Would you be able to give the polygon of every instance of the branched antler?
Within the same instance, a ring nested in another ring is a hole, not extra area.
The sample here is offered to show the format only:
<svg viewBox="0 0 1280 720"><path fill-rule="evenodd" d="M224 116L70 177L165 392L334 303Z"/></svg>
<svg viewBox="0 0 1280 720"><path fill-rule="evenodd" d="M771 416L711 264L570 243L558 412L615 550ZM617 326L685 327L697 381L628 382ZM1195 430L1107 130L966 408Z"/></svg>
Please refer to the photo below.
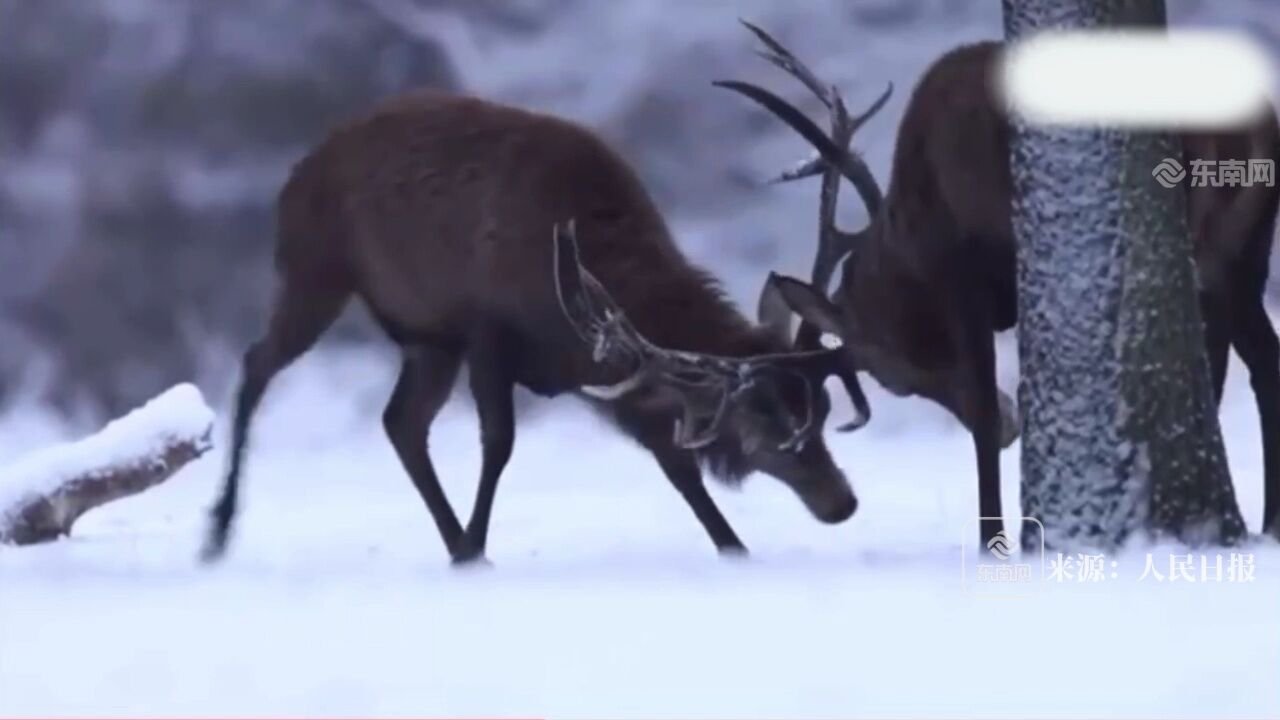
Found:
<svg viewBox="0 0 1280 720"><path fill-rule="evenodd" d="M627 377L615 385L583 387L584 391L598 398L616 399L648 383L674 391L682 406L682 417L675 423L675 443L689 450L704 447L718 437L722 423L742 393L770 374L790 374L806 385L805 417L799 421L788 416L794 435L782 444L783 449L799 447L813 431L813 387L839 368L835 351L823 350L762 355L745 358L730 358L657 347L640 334L600 283L580 262L574 222L556 225L554 232L554 274L558 301L575 332L592 350L593 361L622 370Z"/></svg>
<svg viewBox="0 0 1280 720"><path fill-rule="evenodd" d="M811 69L768 33L752 23L742 20L742 24L766 46L756 53L803 83L829 110L831 129L829 137L796 108L772 93L756 85L735 81L719 81L714 84L737 92L757 102L795 129L817 149L817 155L782 173L769 182L787 182L821 174L823 178L819 206L819 240L809 280L821 293L828 293L831 277L842 258L854 255L871 227L855 232L842 231L835 222L841 174L849 179L865 204L869 217L874 219L880 211L884 198L872 174L861 157L849 148L853 134L886 104L894 89L891 83L878 99L857 116L850 116L837 87L822 82ZM854 421L843 426L840 430L852 430L865 424L870 418L869 404L852 368L843 366L834 372L841 380L858 414ZM757 312L763 322L785 327L789 324L790 310L771 283L766 283ZM795 339L797 349L820 347L820 329L803 321Z"/></svg>
<svg viewBox="0 0 1280 720"><path fill-rule="evenodd" d="M858 240L865 231L851 233L840 230L835 223L840 174L845 174L861 196L870 217L878 215L882 202L882 194L872 174L860 156L849 148L853 136L859 128L884 107L894 90L891 82L876 101L856 117L850 115L838 89L819 80L814 72L767 32L744 19L741 23L766 46L756 53L800 81L829 109L831 129L829 137L796 108L772 93L756 85L737 81L718 81L712 84L739 92L757 102L786 122L818 149L818 155L774 178L771 182L785 182L823 174L819 213L819 243L811 275L811 283L826 293L834 269L844 256L856 250Z"/></svg>

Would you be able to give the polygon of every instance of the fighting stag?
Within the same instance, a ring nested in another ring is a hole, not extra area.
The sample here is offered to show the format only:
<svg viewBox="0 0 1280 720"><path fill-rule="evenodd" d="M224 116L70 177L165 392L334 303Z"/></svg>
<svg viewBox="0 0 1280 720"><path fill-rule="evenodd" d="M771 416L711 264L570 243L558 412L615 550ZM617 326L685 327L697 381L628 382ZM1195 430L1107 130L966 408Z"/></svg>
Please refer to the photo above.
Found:
<svg viewBox="0 0 1280 720"><path fill-rule="evenodd" d="M1002 517L998 454L1019 436L1017 404L996 387L993 332L1012 328L1017 318L1015 237L1012 232L1008 118L991 86L1003 46L990 41L955 49L934 62L917 85L899 126L888 193L883 193L863 159L848 147L853 134L888 97L888 90L868 113L850 119L837 88L823 84L803 63L762 29L746 24L766 48L760 54L804 83L830 111L833 129L829 135L793 106L760 86L732 81L716 83L754 100L787 124L817 149L817 157L778 180L823 176L819 242L810 283L772 275L761 295L761 317L785 316L792 307L803 318L800 335L826 331L840 336L853 363L898 396L918 395L943 405L972 432L977 459L980 517ZM1188 210L1213 379L1220 399L1229 346L1234 346L1249 370L1262 426L1265 473L1264 530L1280 533L1280 344L1262 303L1280 187L1257 185L1250 187L1194 187L1189 191ZM1186 159L1280 159L1280 132L1274 112L1240 131L1183 135ZM867 208L869 225L854 234L835 227L834 206L840 175L850 182ZM980 531L984 546L1002 528L999 520L983 520ZM840 282L828 298L828 282L842 259Z"/></svg>
<svg viewBox="0 0 1280 720"><path fill-rule="evenodd" d="M722 553L745 550L703 485L702 469L731 484L757 470L787 483L815 517L830 524L848 519L856 509L855 494L829 454L821 432L830 408L822 382L841 365L838 350L795 349L784 328L753 325L726 300L714 279L683 256L646 191L627 164L591 132L567 121L471 98L427 92L399 97L332 134L297 164L279 196L276 265L280 286L266 334L246 352L234 414L229 466L204 555L211 560L224 552L235 511L250 420L272 377L313 346L353 295L359 297L402 353L401 373L382 417L386 432L455 563L482 559L499 478L511 455L515 436L514 389L518 384L546 397L569 392L584 396L649 451ZM484 447L478 488L469 523L463 528L446 497L427 451L428 432L465 363ZM855 383L855 407L866 407ZM576 231L558 223L576 217Z"/></svg>

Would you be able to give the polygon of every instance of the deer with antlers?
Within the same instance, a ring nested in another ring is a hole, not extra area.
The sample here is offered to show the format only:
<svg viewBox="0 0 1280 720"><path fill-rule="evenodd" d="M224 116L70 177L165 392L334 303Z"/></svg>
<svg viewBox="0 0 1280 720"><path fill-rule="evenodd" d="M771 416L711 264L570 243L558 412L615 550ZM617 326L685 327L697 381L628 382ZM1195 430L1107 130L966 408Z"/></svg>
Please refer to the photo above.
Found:
<svg viewBox="0 0 1280 720"><path fill-rule="evenodd" d="M991 85L1003 45L992 41L961 47L936 60L918 83L899 126L888 193L883 193L863 159L848 148L853 133L883 105L893 86L865 113L851 118L837 89L826 84L767 32L744 22L765 47L759 54L801 81L830 112L830 135L790 104L759 86L731 80L715 83L753 99L796 131L818 151L814 159L778 178L785 181L822 174L819 243L809 283L772 275L762 291L759 315L776 325L795 308L802 319L796 343L810 343L819 331L843 338L849 359L896 395L920 395L945 407L972 433L977 458L981 541L986 545L1002 529L998 454L1019 436L1017 404L996 387L994 332L1011 328L1017 321L1016 244L1012 228L1008 118ZM1262 426L1265 474L1264 530L1280 533L1280 343L1265 311L1263 297L1280 187L1192 187L1188 204L1209 355L1219 399L1224 381L1228 346L1234 346L1249 370ZM1280 132L1273 112L1243 131L1183 135L1186 158L1280 158ZM861 231L846 233L835 226L835 206L841 175L849 181L866 207L870 223ZM828 283L842 260L839 284L828 297Z"/></svg>
<svg viewBox="0 0 1280 720"><path fill-rule="evenodd" d="M653 202L627 164L591 132L567 121L472 98L425 92L397 98L331 135L295 167L278 200L277 271L281 284L265 336L246 352L233 420L228 470L204 556L214 560L224 552L236 506L250 420L272 378L312 346L353 296L359 296L404 356L400 374L383 416L384 429L456 563L483 558L498 481L513 451L516 425L512 395L517 384L542 395L581 394L650 452L721 552L741 552L745 548L704 487L701 468L731 484L758 470L784 481L820 521L838 523L852 516L858 503L848 482L831 457L821 434L830 406L822 381L831 374L847 379L856 409L867 405L839 350L795 349L784 328L753 325L726 300L714 278L684 258ZM428 432L464 363L479 419L483 455L478 490L469 523L461 526L438 480L427 450Z"/></svg>

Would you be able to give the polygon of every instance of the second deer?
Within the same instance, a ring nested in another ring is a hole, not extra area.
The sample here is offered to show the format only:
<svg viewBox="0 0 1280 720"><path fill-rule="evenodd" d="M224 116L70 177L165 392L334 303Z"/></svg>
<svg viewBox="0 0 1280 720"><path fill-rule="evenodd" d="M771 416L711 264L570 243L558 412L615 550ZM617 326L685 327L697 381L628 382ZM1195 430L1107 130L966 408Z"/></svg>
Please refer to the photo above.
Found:
<svg viewBox="0 0 1280 720"><path fill-rule="evenodd" d="M892 87L865 113L851 118L840 96L771 36L747 23L766 48L762 55L803 82L831 112L832 130L830 137L791 104L757 86L740 82L716 83L753 99L789 125L818 150L818 158L780 177L782 181L823 174L819 243L810 283L773 276L761 296L761 315L784 316L795 306L804 320L799 334L811 337L819 330L841 336L856 364L896 395L920 395L944 406L972 433L977 458L980 517L1001 518L999 452L1020 434L1015 402L997 389L993 332L1010 329L1017 321L1016 245L1011 223L1010 124L991 84L1003 46L995 41L960 47L937 60L918 82L899 126L888 192L883 194L868 166L847 147L855 130L885 103ZM1280 345L1263 303L1280 188L1256 184L1249 187L1194 187L1187 202L1213 381L1220 400L1229 345L1235 348L1248 368L1260 418L1264 451L1264 532L1280 533ZM1183 135L1187 159L1280 159L1280 132L1274 112L1240 131ZM869 226L850 234L835 227L835 202L841 174L850 182L867 208ZM985 546L1001 529L1000 520L983 520L980 534ZM828 298L828 282L843 259L840 283Z"/></svg>

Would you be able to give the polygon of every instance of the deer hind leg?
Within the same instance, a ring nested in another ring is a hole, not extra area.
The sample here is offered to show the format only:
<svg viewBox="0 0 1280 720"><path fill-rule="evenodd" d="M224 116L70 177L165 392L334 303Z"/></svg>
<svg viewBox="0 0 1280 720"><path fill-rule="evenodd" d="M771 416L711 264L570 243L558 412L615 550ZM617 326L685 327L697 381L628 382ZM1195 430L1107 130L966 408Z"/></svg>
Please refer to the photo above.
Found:
<svg viewBox="0 0 1280 720"><path fill-rule="evenodd" d="M428 453L428 437L430 425L448 399L461 363L461 352L448 347L433 345L403 345L403 357L400 375L383 414L383 423L386 433L402 464L432 516L446 549L451 555L455 553L462 531L458 520L441 486Z"/></svg>
<svg viewBox="0 0 1280 720"><path fill-rule="evenodd" d="M470 385L479 418L482 446L482 469L472 513L453 558L455 564L483 560L491 515L499 479L512 454L515 435L513 349L499 334L486 332L484 337L474 339L469 358Z"/></svg>
<svg viewBox="0 0 1280 720"><path fill-rule="evenodd" d="M1232 342L1249 371L1260 420L1264 461L1264 500L1263 531L1280 536L1280 342L1265 310L1261 290L1241 296L1237 305Z"/></svg>
<svg viewBox="0 0 1280 720"><path fill-rule="evenodd" d="M212 526L202 554L206 561L216 560L224 554L238 502L238 487L251 419L272 378L310 348L338 316L351 294L350 285L337 276L318 274L314 276L286 275L266 335L249 349L243 357L241 382L235 404L229 465L221 495L212 510Z"/></svg>

